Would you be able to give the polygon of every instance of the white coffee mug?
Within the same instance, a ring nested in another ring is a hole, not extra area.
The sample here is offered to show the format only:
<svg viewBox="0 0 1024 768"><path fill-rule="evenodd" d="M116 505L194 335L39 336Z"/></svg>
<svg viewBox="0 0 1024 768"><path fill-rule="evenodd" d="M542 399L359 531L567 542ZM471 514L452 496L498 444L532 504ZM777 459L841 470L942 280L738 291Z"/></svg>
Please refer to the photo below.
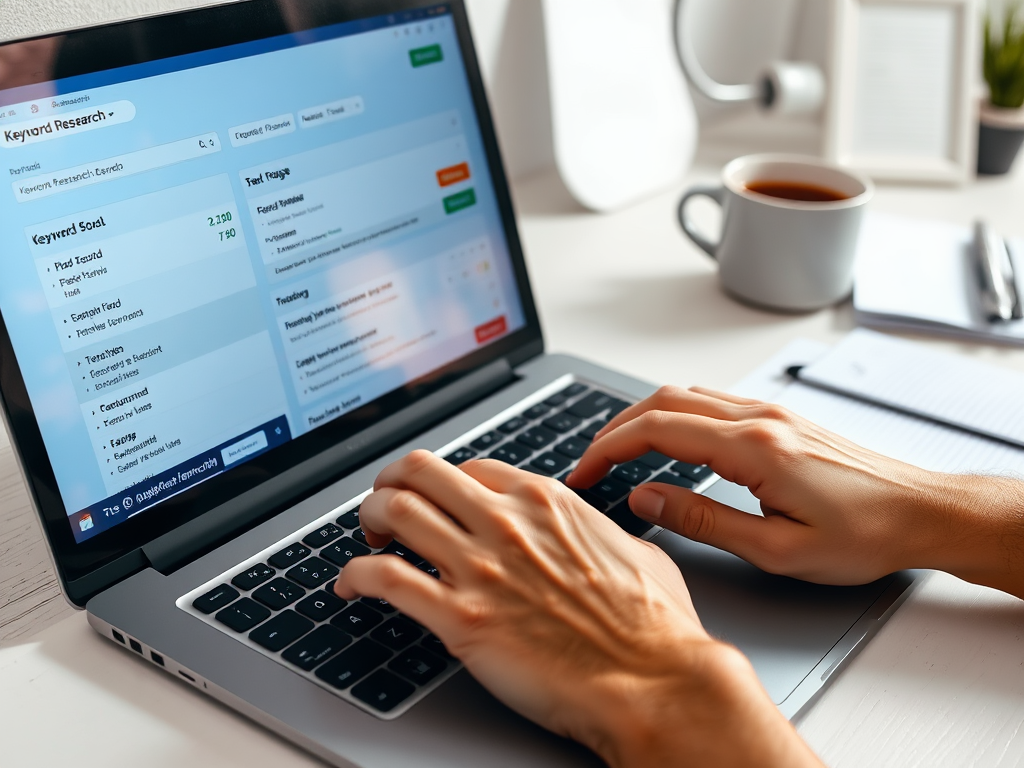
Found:
<svg viewBox="0 0 1024 768"><path fill-rule="evenodd" d="M686 192L679 205L679 221L685 233L694 243L719 262L720 283L726 292L742 301L767 308L791 311L809 311L831 305L847 297L852 290L854 257L865 204L872 198L874 189L869 179L814 158L797 155L764 154L747 156L733 160L723 170L721 187L697 186ZM722 234L719 242L711 242L696 231L687 212L687 203L696 196L706 196L723 206ZM831 201L790 199L751 190L750 185L767 189L769 184L795 194L833 193Z"/></svg>

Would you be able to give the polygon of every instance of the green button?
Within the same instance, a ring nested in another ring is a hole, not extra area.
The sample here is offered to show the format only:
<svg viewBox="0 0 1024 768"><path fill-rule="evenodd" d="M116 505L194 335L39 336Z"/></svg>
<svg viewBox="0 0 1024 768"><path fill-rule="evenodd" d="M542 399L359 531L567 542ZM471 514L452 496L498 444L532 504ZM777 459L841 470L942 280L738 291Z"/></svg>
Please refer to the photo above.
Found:
<svg viewBox="0 0 1024 768"><path fill-rule="evenodd" d="M440 45L436 44L416 49L410 50L409 53L411 61L413 67L419 67L443 61L442 49Z"/></svg>
<svg viewBox="0 0 1024 768"><path fill-rule="evenodd" d="M443 202L447 214L451 214L472 206L476 203L475 189L471 188L445 198Z"/></svg>

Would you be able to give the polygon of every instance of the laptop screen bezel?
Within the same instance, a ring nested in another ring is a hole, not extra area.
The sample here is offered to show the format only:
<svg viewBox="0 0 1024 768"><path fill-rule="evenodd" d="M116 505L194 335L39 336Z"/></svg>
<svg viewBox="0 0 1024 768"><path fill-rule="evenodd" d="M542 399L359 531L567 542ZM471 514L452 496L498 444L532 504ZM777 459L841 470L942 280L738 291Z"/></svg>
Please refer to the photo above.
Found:
<svg viewBox="0 0 1024 768"><path fill-rule="evenodd" d="M0 43L0 50L47 39L61 51L56 70L36 73L2 87L36 85L76 77L345 22L390 15L443 6L451 13L493 184L525 322L520 329L315 430L190 489L81 543L75 543L68 517L12 345L5 318L0 311L0 403L66 594L68 583L79 580L236 497L368 429L385 416L396 413L481 368L503 358L514 366L542 352L543 340L516 225L515 216L463 0L250 0L238 3L184 11Z"/></svg>

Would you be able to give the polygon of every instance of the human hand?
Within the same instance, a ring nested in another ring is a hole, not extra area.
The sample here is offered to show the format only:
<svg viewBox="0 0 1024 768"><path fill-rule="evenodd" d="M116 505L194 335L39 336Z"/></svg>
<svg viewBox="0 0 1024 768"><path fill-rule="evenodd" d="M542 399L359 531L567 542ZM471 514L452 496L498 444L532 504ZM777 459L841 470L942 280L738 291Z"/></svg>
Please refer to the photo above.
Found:
<svg viewBox="0 0 1024 768"><path fill-rule="evenodd" d="M776 405L698 388L686 390L666 386L649 398L623 411L601 430L567 482L573 487L590 487L614 466L654 450L688 463L708 464L720 477L747 487L761 502L764 518L750 515L684 489L657 483L640 486L629 498L634 514L692 539L730 551L769 572L827 584L863 584L905 567L928 567L957 534L964 521L948 511L949 476L938 475L864 449Z"/></svg>
<svg viewBox="0 0 1024 768"><path fill-rule="evenodd" d="M420 450L384 469L360 509L361 523L371 546L385 546L393 536L431 562L440 571L439 581L390 554L354 559L343 570L334 589L345 600L360 595L382 597L431 630L480 682L513 709L557 733L581 741L613 765L726 764L819 765L768 698L749 665L737 651L709 637L698 620L678 568L655 546L628 536L561 484L493 461L470 462L458 468Z"/></svg>

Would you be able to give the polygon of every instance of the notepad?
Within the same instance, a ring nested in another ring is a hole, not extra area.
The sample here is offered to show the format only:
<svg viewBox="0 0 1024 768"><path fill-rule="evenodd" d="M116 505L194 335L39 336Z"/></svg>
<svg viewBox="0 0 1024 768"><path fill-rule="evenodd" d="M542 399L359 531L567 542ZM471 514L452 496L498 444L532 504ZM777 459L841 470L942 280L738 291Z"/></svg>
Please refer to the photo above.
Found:
<svg viewBox="0 0 1024 768"><path fill-rule="evenodd" d="M866 216L859 240L855 265L854 306L858 323L884 329L905 329L935 333L978 341L993 341L1024 345L1024 320L994 323L987 322L979 297L978 282L972 257L973 237L971 228L944 222L873 213ZM1024 241L1010 239L1007 244L1020 283L1024 283Z"/></svg>
<svg viewBox="0 0 1024 768"><path fill-rule="evenodd" d="M984 364L969 358L938 352L918 344L859 328L801 371L801 378L928 417L923 419L797 382L785 388L775 401L797 413L869 449L934 471L1024 474L1024 374ZM956 430L928 419L956 424ZM967 433L964 429L996 438Z"/></svg>

